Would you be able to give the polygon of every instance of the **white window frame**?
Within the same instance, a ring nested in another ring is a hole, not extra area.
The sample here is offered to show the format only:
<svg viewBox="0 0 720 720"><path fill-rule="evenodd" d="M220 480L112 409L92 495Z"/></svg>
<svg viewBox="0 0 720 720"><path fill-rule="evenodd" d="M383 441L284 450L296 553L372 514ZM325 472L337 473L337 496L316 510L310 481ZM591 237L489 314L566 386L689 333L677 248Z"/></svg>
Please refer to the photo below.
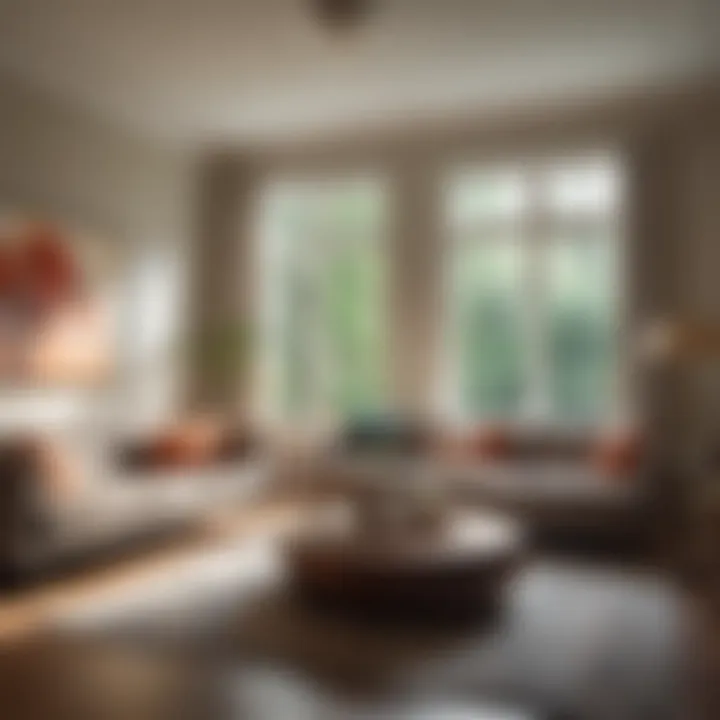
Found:
<svg viewBox="0 0 720 720"><path fill-rule="evenodd" d="M444 294L442 371L437 393L439 413L459 425L486 422L521 427L541 425L563 430L578 429L577 421L565 422L550 411L547 346L542 314L547 304L542 290L548 274L538 257L547 257L546 247L553 242L553 229L570 229L580 224L614 228L609 236L614 244L615 272L617 280L615 311L616 328L612 399L609 413L592 424L623 425L632 422L633 406L629 385L631 374L631 355L629 351L628 274L629 265L627 216L629 191L627 166L619 147L602 147L547 153L519 159L454 163L446 168L443 179L443 225L446 240L443 276ZM523 409L513 418L499 418L490 413L479 416L462 407L459 383L460 338L452 287L456 247L463 242L493 242L494 227L502 230L517 231L522 250L522 307L525 317L522 342L528 346L523 360L526 364L530 390ZM599 158L610 163L619 181L617 202L612 222L607 214L573 216L551 211L534 197L542 182L539 178L549 170L587 158ZM526 209L519 215L498 220L496 225L484 219L474 226L465 225L459 233L450 212L453 189L463 174L490 174L519 171L531 193ZM487 239L473 237L474 233L488 235ZM527 259L533 255L537 258L534 262Z"/></svg>
<svg viewBox="0 0 720 720"><path fill-rule="evenodd" d="M268 242L268 205L273 202L273 195L298 189L310 188L319 192L344 186L367 185L380 196L382 223L377 236L368 240L377 245L382 263L382 275L379 304L382 309L382 373L385 393L390 375L389 344L390 256L389 242L391 230L393 207L392 185L385 173L372 169L362 170L343 170L315 173L274 174L264 179L258 190L254 229L256 255L255 262L258 273L258 302L255 314L259 331L258 344L254 352L254 390L252 399L252 416L271 432L299 432L298 428L284 416L277 388L273 388L273 377L278 377L280 358L273 350L268 335L273 324L272 314L279 311L279 298L275 297L269 274L269 253L273 251L272 242ZM322 430L337 423L338 418L330 414L310 416L303 430L311 433L317 429Z"/></svg>

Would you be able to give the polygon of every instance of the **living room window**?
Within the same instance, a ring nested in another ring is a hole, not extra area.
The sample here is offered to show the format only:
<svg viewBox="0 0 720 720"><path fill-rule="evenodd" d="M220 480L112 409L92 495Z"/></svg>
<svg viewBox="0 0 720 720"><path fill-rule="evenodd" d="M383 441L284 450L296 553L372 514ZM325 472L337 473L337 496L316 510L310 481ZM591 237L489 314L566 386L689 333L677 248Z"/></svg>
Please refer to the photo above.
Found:
<svg viewBox="0 0 720 720"><path fill-rule="evenodd" d="M451 411L465 418L511 421L534 420L559 424L596 423L618 410L621 367L620 358L623 178L619 162L607 154L556 160L541 160L512 166L472 168L455 172L448 183L445 204L451 243L449 291L448 358Z"/></svg>
<svg viewBox="0 0 720 720"><path fill-rule="evenodd" d="M328 421L378 409L384 398L385 343L384 238L386 219L386 188L382 182L366 177L336 180L310 181L282 181L270 184L263 195L261 217L263 361L261 365L262 410L271 420L291 425Z"/></svg>

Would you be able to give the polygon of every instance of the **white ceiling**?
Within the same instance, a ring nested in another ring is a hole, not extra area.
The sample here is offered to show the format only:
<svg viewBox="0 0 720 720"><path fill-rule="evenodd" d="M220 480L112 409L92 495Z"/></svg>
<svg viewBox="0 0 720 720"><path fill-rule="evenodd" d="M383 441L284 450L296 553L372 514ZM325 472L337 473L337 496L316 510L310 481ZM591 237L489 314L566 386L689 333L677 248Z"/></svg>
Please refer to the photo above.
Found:
<svg viewBox="0 0 720 720"><path fill-rule="evenodd" d="M0 66L36 85L45 88L147 134L194 143L210 139L267 140L421 116L471 110L479 113L540 98L564 99L593 92L684 77L707 68L720 42L710 14L714 0L375 0L376 9L363 26L343 37L326 32L313 21L305 0L0 0Z"/></svg>

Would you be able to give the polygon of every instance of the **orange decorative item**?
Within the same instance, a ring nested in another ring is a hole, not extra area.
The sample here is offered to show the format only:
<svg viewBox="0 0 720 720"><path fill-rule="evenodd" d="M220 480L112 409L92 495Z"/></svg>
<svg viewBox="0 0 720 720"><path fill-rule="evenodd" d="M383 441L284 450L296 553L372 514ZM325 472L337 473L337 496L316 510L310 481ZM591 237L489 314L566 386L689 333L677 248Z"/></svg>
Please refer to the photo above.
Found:
<svg viewBox="0 0 720 720"><path fill-rule="evenodd" d="M222 439L222 429L220 425L214 418L206 416L192 418L184 427L184 434L186 445L194 462L202 464L215 460L219 452Z"/></svg>
<svg viewBox="0 0 720 720"><path fill-rule="evenodd" d="M152 458L152 463L160 467L179 467L187 463L188 459L188 455L183 437L181 433L175 429L165 431L154 439L151 443L151 447L150 454Z"/></svg>
<svg viewBox="0 0 720 720"><path fill-rule="evenodd" d="M482 426L471 433L469 440L469 446L473 455L488 459L499 459L507 456L511 450L511 437L507 429L499 426Z"/></svg>
<svg viewBox="0 0 720 720"><path fill-rule="evenodd" d="M633 433L611 433L600 439L594 451L594 461L598 468L604 473L611 477L622 477L632 475L637 469L641 460L642 448L640 439Z"/></svg>
<svg viewBox="0 0 720 720"><path fill-rule="evenodd" d="M212 461L218 453L221 440L221 429L218 424L209 419L199 418L163 431L154 441L151 453L155 462L162 467L180 467L197 466Z"/></svg>

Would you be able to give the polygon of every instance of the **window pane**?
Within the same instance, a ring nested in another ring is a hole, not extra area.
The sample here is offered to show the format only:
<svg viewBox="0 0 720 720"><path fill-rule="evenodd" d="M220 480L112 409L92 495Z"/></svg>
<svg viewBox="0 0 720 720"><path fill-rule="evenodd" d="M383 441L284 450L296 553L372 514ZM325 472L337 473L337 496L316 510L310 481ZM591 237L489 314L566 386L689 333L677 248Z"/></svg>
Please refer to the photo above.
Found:
<svg viewBox="0 0 720 720"><path fill-rule="evenodd" d="M450 219L455 226L471 226L477 223L504 220L515 220L523 210L526 198L522 176L518 171L500 171L465 174L454 182L450 191Z"/></svg>
<svg viewBox="0 0 720 720"><path fill-rule="evenodd" d="M621 193L619 168L607 158L590 158L581 162L577 161L552 167L547 173L543 185L545 189L545 201L549 210L556 215L599 214L613 214L619 211L619 200Z"/></svg>
<svg viewBox="0 0 720 720"><path fill-rule="evenodd" d="M510 238L460 243L455 258L453 289L455 293L460 396L461 408L472 416L509 416L518 413L523 395L521 283L520 246Z"/></svg>
<svg viewBox="0 0 720 720"><path fill-rule="evenodd" d="M549 245L548 311L550 395L554 414L558 419L579 421L597 419L609 410L612 394L611 383L615 362L616 280L614 251L615 245L608 233L593 231L576 232L572 236L559 238Z"/></svg>
<svg viewBox="0 0 720 720"><path fill-rule="evenodd" d="M322 324L326 328L328 348L334 369L334 381L329 389L331 406L344 415L368 411L376 407L381 400L382 348L381 264L377 247L357 232L363 228L353 219L347 224L347 235L338 234L332 248L328 248L324 278L324 301L322 307Z"/></svg>
<svg viewBox="0 0 720 720"><path fill-rule="evenodd" d="M460 408L476 416L531 418L566 423L603 420L618 400L618 299L619 266L617 254L624 188L622 168L615 157L599 153L552 161L541 159L495 171L465 172L456 177L448 197L449 226L453 234L452 316L454 345L451 350L456 376L451 378Z"/></svg>
<svg viewBox="0 0 720 720"><path fill-rule="evenodd" d="M377 184L366 182L340 182L332 184L296 184L276 189L265 210L267 217L264 240L273 247L266 249L265 336L267 340L266 359L270 377L265 378L274 415L289 420L299 421L360 412L376 407L383 397L383 259L380 246L384 212L384 197Z"/></svg>

